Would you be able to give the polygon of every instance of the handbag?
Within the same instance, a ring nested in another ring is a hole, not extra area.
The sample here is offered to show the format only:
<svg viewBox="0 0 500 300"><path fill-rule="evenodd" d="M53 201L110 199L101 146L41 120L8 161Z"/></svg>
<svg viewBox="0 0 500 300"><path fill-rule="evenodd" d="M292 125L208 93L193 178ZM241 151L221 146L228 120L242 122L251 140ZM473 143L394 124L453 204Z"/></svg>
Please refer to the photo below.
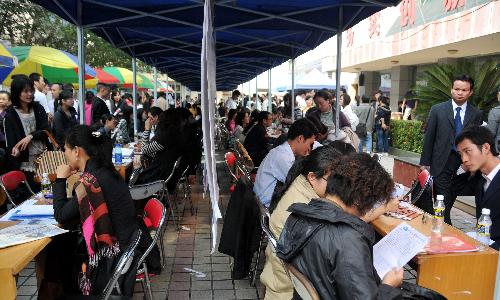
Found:
<svg viewBox="0 0 500 300"><path fill-rule="evenodd" d="M355 133L361 138L365 138L367 135L367 131L366 124L371 111L371 106L370 106L368 111L367 116L364 123L359 123L356 127Z"/></svg>
<svg viewBox="0 0 500 300"><path fill-rule="evenodd" d="M36 167L35 176L35 182L41 182L41 180L43 173L48 173L51 181L55 181L56 177L56 170L58 166L63 164L67 164L67 162L63 151L61 151L61 148L53 136L48 130L44 130L47 136L50 143L52 144L54 151L48 150L47 148L36 158L34 162Z"/></svg>

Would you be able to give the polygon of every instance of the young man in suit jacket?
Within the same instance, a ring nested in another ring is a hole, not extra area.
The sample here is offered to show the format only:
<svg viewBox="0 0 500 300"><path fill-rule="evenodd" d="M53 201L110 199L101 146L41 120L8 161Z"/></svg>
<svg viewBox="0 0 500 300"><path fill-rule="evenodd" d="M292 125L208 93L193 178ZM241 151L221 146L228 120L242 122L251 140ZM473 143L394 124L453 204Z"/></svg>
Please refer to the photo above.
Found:
<svg viewBox="0 0 500 300"><path fill-rule="evenodd" d="M471 178L469 185L469 189L475 194L476 206L476 218L480 217L482 209L489 208L492 221L492 226L490 231L491 239L496 242L491 246L498 250L500 243L500 203L499 199L500 189L500 159L496 150L492 133L486 127L474 126L462 131L456 139L456 147L463 163L462 168L467 171L475 174Z"/></svg>
<svg viewBox="0 0 500 300"><path fill-rule="evenodd" d="M420 161L421 168L429 170L433 178L435 195L443 194L445 205L445 222L451 225L450 211L454 204L457 194L455 181L456 177L456 172L460 165L460 158L458 154L454 143L456 138L464 127L482 124L482 112L467 102L473 93L474 83L473 79L467 75L461 75L454 78L452 82L451 93L452 99L432 106L429 115L426 126L423 150Z"/></svg>

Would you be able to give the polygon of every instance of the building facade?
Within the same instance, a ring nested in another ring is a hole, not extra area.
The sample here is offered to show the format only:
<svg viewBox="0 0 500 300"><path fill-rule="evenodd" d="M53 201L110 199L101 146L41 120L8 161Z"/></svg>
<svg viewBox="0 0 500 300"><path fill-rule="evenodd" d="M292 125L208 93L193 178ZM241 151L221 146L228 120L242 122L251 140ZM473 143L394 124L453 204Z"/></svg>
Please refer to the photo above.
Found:
<svg viewBox="0 0 500 300"><path fill-rule="evenodd" d="M398 100L402 99L406 92L416 84L421 73L427 68L437 63L455 64L458 59L471 59L478 63L490 59L500 61L500 1L474 0L403 0L398 6L385 9L371 16L343 33L342 46L342 71L357 73L357 78L353 84L353 89L360 95L369 95L378 88L391 97L391 108L396 109ZM324 72L334 72L336 56L330 56L322 60L322 68Z"/></svg>

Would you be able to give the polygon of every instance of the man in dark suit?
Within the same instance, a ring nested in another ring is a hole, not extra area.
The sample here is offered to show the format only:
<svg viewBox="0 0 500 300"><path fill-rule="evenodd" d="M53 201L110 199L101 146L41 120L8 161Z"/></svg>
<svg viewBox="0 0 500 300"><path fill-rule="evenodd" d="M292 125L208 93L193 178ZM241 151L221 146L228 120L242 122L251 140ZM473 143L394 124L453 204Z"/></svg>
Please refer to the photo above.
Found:
<svg viewBox="0 0 500 300"><path fill-rule="evenodd" d="M246 137L244 142L244 146L247 150L253 162L255 167L259 166L269 151L270 150L269 143L269 139L267 133L267 128L272 125L273 118L271 113L267 111L261 111L258 115L258 123L251 128L248 133Z"/></svg>
<svg viewBox="0 0 500 300"><path fill-rule="evenodd" d="M109 85L102 83L98 83L96 87L97 93L93 100L91 112L92 114L92 124L100 123L102 115L111 115L110 111L105 101L108 100L109 102L110 89Z"/></svg>
<svg viewBox="0 0 500 300"><path fill-rule="evenodd" d="M480 111L467 102L473 92L474 82L472 78L467 75L461 75L453 78L451 92L452 99L432 106L427 122L425 133L423 150L420 161L421 168L429 170L433 178L435 195L443 194L445 205L445 222L451 225L450 211L454 204L457 195L456 184L455 185L456 174L461 162L454 143L455 139L464 127L482 124L482 115Z"/></svg>
<svg viewBox="0 0 500 300"><path fill-rule="evenodd" d="M492 226L490 232L490 238L496 242L491 246L498 250L500 243L500 166L500 159L496 150L492 133L486 127L472 126L462 131L456 139L456 147L463 163L462 168L467 171L475 174L469 182L469 186L475 195L476 207L476 218L480 218L482 209L486 208L490 209L490 214L492 221Z"/></svg>

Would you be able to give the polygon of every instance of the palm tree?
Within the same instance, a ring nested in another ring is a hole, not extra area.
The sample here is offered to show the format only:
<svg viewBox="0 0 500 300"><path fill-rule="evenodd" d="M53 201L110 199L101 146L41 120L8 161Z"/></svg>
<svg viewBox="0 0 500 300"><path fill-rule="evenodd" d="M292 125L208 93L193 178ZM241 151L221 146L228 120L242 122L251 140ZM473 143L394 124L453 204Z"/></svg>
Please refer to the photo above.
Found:
<svg viewBox="0 0 500 300"><path fill-rule="evenodd" d="M442 65L435 65L424 72L419 81L427 84L417 85L413 89L415 97L414 98L419 100L417 110L417 114L425 118L433 105L450 99L450 95L451 83L454 77L460 74L467 74L475 80L474 91L469 102L480 109L486 114L490 109L498 104L495 97L497 89L500 85L500 63L497 61L486 61L480 66L476 66L473 61L467 60L460 60L456 66L444 64Z"/></svg>

